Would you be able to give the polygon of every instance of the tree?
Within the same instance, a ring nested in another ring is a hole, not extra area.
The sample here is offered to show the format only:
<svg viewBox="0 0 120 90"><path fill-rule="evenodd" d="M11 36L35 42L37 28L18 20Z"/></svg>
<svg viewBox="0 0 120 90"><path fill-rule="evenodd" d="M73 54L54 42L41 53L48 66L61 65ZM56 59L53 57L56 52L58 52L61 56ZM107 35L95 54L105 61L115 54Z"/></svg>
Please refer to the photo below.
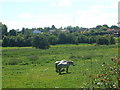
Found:
<svg viewBox="0 0 120 90"><path fill-rule="evenodd" d="M67 37L66 33L60 33L58 37L58 43L61 44L66 44Z"/></svg>
<svg viewBox="0 0 120 90"><path fill-rule="evenodd" d="M106 24L105 24L102 26L108 28L110 27Z"/></svg>
<svg viewBox="0 0 120 90"><path fill-rule="evenodd" d="M25 32L25 28L22 28L22 31L21 31L23 35Z"/></svg>
<svg viewBox="0 0 120 90"><path fill-rule="evenodd" d="M42 31L46 32L50 30L52 28L48 27L44 27L44 30Z"/></svg>
<svg viewBox="0 0 120 90"><path fill-rule="evenodd" d="M89 41L87 36L83 35L79 35L78 38L78 42L81 43L88 43Z"/></svg>
<svg viewBox="0 0 120 90"><path fill-rule="evenodd" d="M7 36L6 35L3 39L2 46L4 47L8 47L9 45L9 37Z"/></svg>
<svg viewBox="0 0 120 90"><path fill-rule="evenodd" d="M72 26L67 26L67 28L65 28L71 32L73 32L73 30Z"/></svg>
<svg viewBox="0 0 120 90"><path fill-rule="evenodd" d="M52 29L56 29L56 28L53 24L51 28Z"/></svg>
<svg viewBox="0 0 120 90"><path fill-rule="evenodd" d="M112 35L110 38L110 44L115 44L116 43L114 37Z"/></svg>
<svg viewBox="0 0 120 90"><path fill-rule="evenodd" d="M10 36L9 39L9 45L10 47L14 47L17 46L17 40L15 36Z"/></svg>
<svg viewBox="0 0 120 90"><path fill-rule="evenodd" d="M32 40L32 46L36 48L43 49L48 49L50 47L49 44L48 39L43 35L35 35Z"/></svg>
<svg viewBox="0 0 120 90"><path fill-rule="evenodd" d="M118 29L119 27L115 25L113 25L109 28L112 29Z"/></svg>
<svg viewBox="0 0 120 90"><path fill-rule="evenodd" d="M77 36L76 36L73 34L68 34L67 36L66 43L71 44L78 44L78 40Z"/></svg>
<svg viewBox="0 0 120 90"><path fill-rule="evenodd" d="M98 45L109 45L110 44L110 40L109 37L105 36L98 36L98 38L96 42Z"/></svg>
<svg viewBox="0 0 120 90"><path fill-rule="evenodd" d="M89 42L87 43L91 44L96 42L95 36L93 37L94 36L90 36L89 38L88 36Z"/></svg>
<svg viewBox="0 0 120 90"><path fill-rule="evenodd" d="M2 39L6 34L7 36L7 27L4 23L3 25L0 21L0 33L2 35L0 35Z"/></svg>
<svg viewBox="0 0 120 90"><path fill-rule="evenodd" d="M12 36L16 36L17 33L16 30L13 29L9 31L9 35Z"/></svg>
<svg viewBox="0 0 120 90"><path fill-rule="evenodd" d="M102 31L107 31L108 28L104 26L103 26L99 29Z"/></svg>
<svg viewBox="0 0 120 90"><path fill-rule="evenodd" d="M23 36L17 35L16 38L16 44L18 47L22 47L27 46L25 44L26 40Z"/></svg>
<svg viewBox="0 0 120 90"><path fill-rule="evenodd" d="M96 29L100 29L102 26L101 25L97 25L96 28Z"/></svg>
<svg viewBox="0 0 120 90"><path fill-rule="evenodd" d="M49 43L52 45L54 45L58 43L58 37L54 35L50 35L49 38Z"/></svg>

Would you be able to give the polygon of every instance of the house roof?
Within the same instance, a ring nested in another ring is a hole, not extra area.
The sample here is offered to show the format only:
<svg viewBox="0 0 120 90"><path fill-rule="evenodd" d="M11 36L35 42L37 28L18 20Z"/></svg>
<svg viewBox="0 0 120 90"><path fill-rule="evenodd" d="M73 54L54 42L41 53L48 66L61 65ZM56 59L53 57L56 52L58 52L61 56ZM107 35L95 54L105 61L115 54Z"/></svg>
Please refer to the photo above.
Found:
<svg viewBox="0 0 120 90"><path fill-rule="evenodd" d="M33 33L40 33L42 32L38 30L34 30Z"/></svg>
<svg viewBox="0 0 120 90"><path fill-rule="evenodd" d="M108 32L114 31L114 29L107 29Z"/></svg>

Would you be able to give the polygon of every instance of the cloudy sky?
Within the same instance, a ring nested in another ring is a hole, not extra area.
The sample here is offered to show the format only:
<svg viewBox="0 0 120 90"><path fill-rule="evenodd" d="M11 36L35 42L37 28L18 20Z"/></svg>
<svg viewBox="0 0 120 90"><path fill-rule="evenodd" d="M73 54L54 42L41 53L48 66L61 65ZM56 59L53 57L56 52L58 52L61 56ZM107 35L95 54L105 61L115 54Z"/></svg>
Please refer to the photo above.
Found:
<svg viewBox="0 0 120 90"><path fill-rule="evenodd" d="M54 25L58 28L62 26L63 27L71 25L74 26L86 27L89 28L97 26L95 25L99 25L108 24L109 26L113 25L117 25L118 19L118 1L120 0L0 0L0 22L1 22L7 25L9 30L12 29L22 29L22 27L28 28L43 27L47 26L52 27L50 26Z"/></svg>

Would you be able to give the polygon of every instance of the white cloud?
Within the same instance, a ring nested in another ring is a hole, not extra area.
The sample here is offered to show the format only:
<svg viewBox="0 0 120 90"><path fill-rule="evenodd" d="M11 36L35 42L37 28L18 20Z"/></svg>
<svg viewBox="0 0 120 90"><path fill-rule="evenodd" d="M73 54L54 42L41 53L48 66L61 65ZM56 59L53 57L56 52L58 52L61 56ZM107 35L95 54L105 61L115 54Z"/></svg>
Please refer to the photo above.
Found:
<svg viewBox="0 0 120 90"><path fill-rule="evenodd" d="M24 12L19 14L17 18L17 19L9 21L2 21L10 28L8 29L16 28L14 29L25 27L25 28L40 27L50 26L54 24L57 27L72 25L74 24L76 27L76 25L84 27L95 27L97 25L104 24L113 25L117 23L117 19L118 15L116 11L117 11L118 4L117 0L116 1L110 0L110 2L113 2L106 5L108 1L105 1L106 4L105 5L100 3L95 4L89 4L86 2L87 0L83 1L85 0L0 0L1 3L1 1L8 2L6 1L11 2L11 1L14 2L47 2L46 5L50 4L50 6L54 6L56 8L58 7L73 6L74 11L73 13L69 10L67 11L71 12L68 14L66 10L66 14L51 14L48 12L45 16L44 13L45 12L39 11L40 12L39 14L31 13ZM82 4L79 2L85 3L83 4L88 4L88 7L83 7L76 8L73 3L73 2L75 3L76 2ZM98 2L95 0L89 0L92 2ZM101 2L105 2L103 0L99 1ZM40 14L41 12L42 14L42 15ZM82 11L81 9L82 8Z"/></svg>
<svg viewBox="0 0 120 90"><path fill-rule="evenodd" d="M0 2L47 2L51 0L49 0L0 0Z"/></svg>
<svg viewBox="0 0 120 90"><path fill-rule="evenodd" d="M50 6L69 6L73 3L72 2L71 0L60 0L58 1L59 0L52 2L51 1Z"/></svg>
<svg viewBox="0 0 120 90"><path fill-rule="evenodd" d="M70 25L86 27L91 28L91 27L95 27L97 25L101 25L105 24L112 25L116 25L117 23L117 14L115 13L107 13L109 12L103 13L100 9L99 11L96 9L90 9L86 10L82 10L76 11L77 12L73 15L74 14L52 14L44 15L27 13L22 13L18 15L19 20L9 21L4 22L9 28L10 29L14 28L15 29L19 29L17 28L21 29L23 27L27 28L42 27L48 26L51 27L51 25L54 25L59 28L60 26L65 27Z"/></svg>
<svg viewBox="0 0 120 90"><path fill-rule="evenodd" d="M58 5L61 6L70 6L71 5L71 1L69 0L61 0Z"/></svg>
<svg viewBox="0 0 120 90"><path fill-rule="evenodd" d="M56 14L42 15L35 15L28 13L22 13L18 15L19 20L4 21L3 23L4 23L9 27L9 31L11 29L21 29L23 27L27 28L42 27L46 27L44 26L48 27L46 26L52 27L50 26L54 25L58 28L62 26L64 26L62 27L68 26L72 24L72 18L71 18L72 16L68 14Z"/></svg>
<svg viewBox="0 0 120 90"><path fill-rule="evenodd" d="M107 11L109 12L105 11L111 8L111 7L104 6L100 5L95 5L90 8L85 10L80 10L76 11L76 17L75 24L77 25L86 26L84 27L89 27L93 26L106 24L111 25L116 25L117 23L117 12L111 12Z"/></svg>
<svg viewBox="0 0 120 90"><path fill-rule="evenodd" d="M118 2L114 2L111 6L113 8L117 9L118 7Z"/></svg>
<svg viewBox="0 0 120 90"><path fill-rule="evenodd" d="M22 13L18 15L18 17L23 18L29 18L33 17L33 15L29 13Z"/></svg>

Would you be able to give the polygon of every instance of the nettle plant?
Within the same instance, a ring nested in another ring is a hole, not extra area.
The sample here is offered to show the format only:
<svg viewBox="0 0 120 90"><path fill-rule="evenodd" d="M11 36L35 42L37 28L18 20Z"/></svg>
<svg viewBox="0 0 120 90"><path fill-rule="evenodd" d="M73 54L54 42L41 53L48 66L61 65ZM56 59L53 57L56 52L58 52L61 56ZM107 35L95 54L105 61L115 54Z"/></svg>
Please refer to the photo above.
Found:
<svg viewBox="0 0 120 90"><path fill-rule="evenodd" d="M111 58L112 62L113 63L109 64L104 62L102 64L103 70L102 68L101 74L99 74L95 77L93 81L95 86L95 87L102 88L120 88L120 59L115 58Z"/></svg>

